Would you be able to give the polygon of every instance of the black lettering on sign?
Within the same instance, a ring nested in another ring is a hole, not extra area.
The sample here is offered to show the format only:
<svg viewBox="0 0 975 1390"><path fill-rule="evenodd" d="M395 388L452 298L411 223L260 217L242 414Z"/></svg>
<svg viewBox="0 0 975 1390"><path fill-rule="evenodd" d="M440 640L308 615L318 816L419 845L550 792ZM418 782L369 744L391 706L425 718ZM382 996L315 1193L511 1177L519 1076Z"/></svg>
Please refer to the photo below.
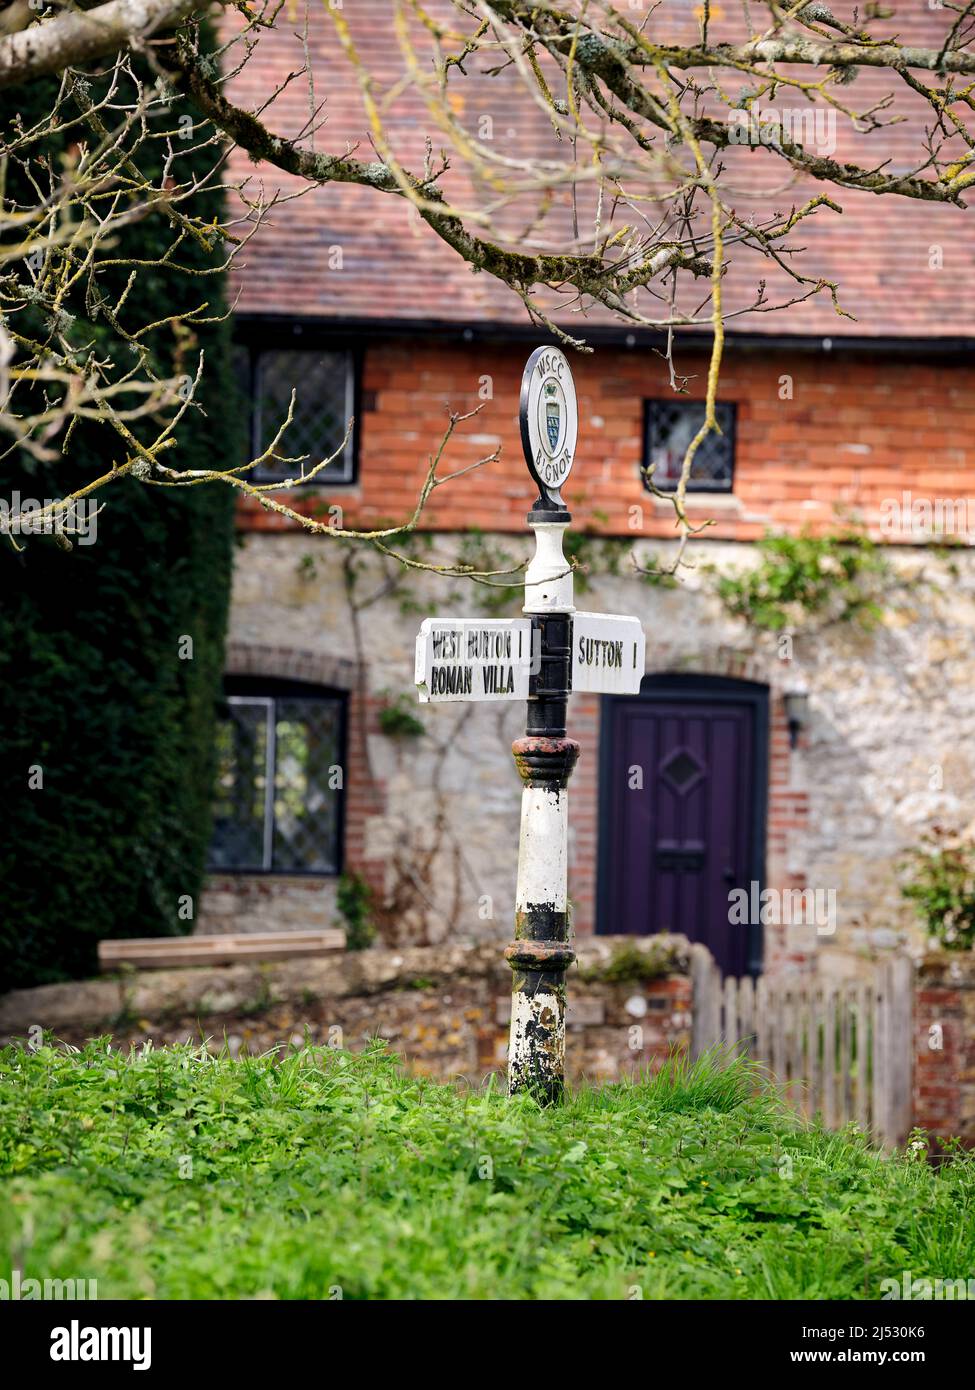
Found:
<svg viewBox="0 0 975 1390"><path fill-rule="evenodd" d="M445 630L434 630L432 637L432 648L434 660L449 660L461 656L459 639L460 635L457 631Z"/></svg>
<svg viewBox="0 0 975 1390"><path fill-rule="evenodd" d="M433 694L448 695L471 694L472 688L472 668L468 666L435 666L431 669L431 690Z"/></svg>
<svg viewBox="0 0 975 1390"><path fill-rule="evenodd" d="M547 484L552 485L559 483L564 479L571 461L570 457L566 451L558 459L550 460L543 452L539 451L535 460L536 470Z"/></svg>
<svg viewBox="0 0 975 1390"><path fill-rule="evenodd" d="M622 668L623 662L623 640L614 640L579 637L579 663L584 666Z"/></svg>
<svg viewBox="0 0 975 1390"><path fill-rule="evenodd" d="M551 373L555 374L560 380L566 362L561 356L557 357L553 354L544 354L539 359L535 369L542 378Z"/></svg>
<svg viewBox="0 0 975 1390"><path fill-rule="evenodd" d="M485 694L501 695L514 693L513 667L500 665L482 666L483 686Z"/></svg>
<svg viewBox="0 0 975 1390"><path fill-rule="evenodd" d="M510 630L474 629L467 633L467 659L484 661L510 658L512 647Z"/></svg>

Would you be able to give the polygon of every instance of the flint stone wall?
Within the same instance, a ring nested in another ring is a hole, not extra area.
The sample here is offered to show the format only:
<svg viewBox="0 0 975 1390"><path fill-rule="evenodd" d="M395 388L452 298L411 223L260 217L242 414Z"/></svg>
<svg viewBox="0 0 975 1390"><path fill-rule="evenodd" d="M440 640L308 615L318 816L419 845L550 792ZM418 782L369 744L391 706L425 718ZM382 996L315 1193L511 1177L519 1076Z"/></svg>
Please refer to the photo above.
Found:
<svg viewBox="0 0 975 1390"><path fill-rule="evenodd" d="M405 1058L409 1069L443 1081L464 1077L476 1082L505 1068L512 975L495 944L473 944L355 952L273 963L133 972L110 978L16 991L0 998L0 1041L11 1042L38 1026L73 1044L110 1032L118 1045L209 1039L218 1052L226 1039L232 1052L257 1052L306 1040L358 1049L377 1036ZM602 977L626 949L628 974L632 973L631 940L603 938L578 944L579 963L570 970L567 1045L567 1078L611 1080L657 1065L673 1050L686 1051L691 1047L693 949L683 937L658 937L638 945L647 976L616 981Z"/></svg>

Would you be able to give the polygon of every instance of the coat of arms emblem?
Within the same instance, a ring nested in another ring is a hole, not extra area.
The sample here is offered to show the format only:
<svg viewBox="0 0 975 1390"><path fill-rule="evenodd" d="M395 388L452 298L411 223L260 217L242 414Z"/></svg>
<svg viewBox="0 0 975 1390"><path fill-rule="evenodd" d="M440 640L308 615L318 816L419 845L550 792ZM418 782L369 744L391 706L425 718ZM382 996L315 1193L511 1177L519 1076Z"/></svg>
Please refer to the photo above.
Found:
<svg viewBox="0 0 975 1390"><path fill-rule="evenodd" d="M561 414L559 401L557 397L557 389L554 384L550 383L546 385L546 401L545 406L547 433L551 450L554 454L557 447L561 428Z"/></svg>

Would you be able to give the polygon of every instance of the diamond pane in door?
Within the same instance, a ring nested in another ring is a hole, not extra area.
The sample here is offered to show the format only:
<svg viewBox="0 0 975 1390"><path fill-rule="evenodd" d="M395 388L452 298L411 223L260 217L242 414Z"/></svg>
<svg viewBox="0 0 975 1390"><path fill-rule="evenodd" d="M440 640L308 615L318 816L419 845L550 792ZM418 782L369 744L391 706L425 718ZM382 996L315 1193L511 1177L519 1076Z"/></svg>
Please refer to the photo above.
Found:
<svg viewBox="0 0 975 1390"><path fill-rule="evenodd" d="M687 749L682 748L669 754L661 770L662 774L680 795L689 790L705 773L701 765Z"/></svg>
<svg viewBox="0 0 975 1390"><path fill-rule="evenodd" d="M745 974L748 967L748 927L729 923L729 893L733 887L747 887L753 864L755 709L747 702L645 698L615 701L610 714L610 749L607 817L602 829L610 847L601 864L606 875L602 931L638 934L677 932L708 946L725 973ZM634 786L633 767L641 768L643 787Z"/></svg>

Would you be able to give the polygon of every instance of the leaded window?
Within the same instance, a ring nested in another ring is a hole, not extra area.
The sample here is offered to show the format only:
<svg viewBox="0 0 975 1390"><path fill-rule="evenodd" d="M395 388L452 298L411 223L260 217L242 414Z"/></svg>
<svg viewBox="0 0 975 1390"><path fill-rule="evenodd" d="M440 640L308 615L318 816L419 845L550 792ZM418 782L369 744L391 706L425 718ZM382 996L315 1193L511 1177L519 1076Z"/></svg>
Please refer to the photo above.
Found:
<svg viewBox="0 0 975 1390"><path fill-rule="evenodd" d="M667 399L646 401L643 468L653 465L652 483L663 491L677 489L686 449L704 422L705 407L703 402ZM717 403L715 411L721 435L709 430L699 445L693 460L688 486L689 491L731 491L733 484L736 412L732 403Z"/></svg>
<svg viewBox="0 0 975 1390"><path fill-rule="evenodd" d="M342 802L344 781L344 698L339 694L310 687L256 684L250 681L230 686L219 711L216 742L217 772L210 865L213 870L337 875L341 869Z"/></svg>
<svg viewBox="0 0 975 1390"><path fill-rule="evenodd" d="M252 404L251 429L251 457L257 457L270 445L287 416L292 389L296 390L293 417L276 450L290 459L305 456L303 464L267 462L248 475L256 481L270 481L299 476L341 448L341 453L316 476L315 483L324 486L355 481L355 456L353 434L342 448L348 426L355 413L355 364L353 352L342 349L246 346L240 349L239 364L245 389Z"/></svg>

